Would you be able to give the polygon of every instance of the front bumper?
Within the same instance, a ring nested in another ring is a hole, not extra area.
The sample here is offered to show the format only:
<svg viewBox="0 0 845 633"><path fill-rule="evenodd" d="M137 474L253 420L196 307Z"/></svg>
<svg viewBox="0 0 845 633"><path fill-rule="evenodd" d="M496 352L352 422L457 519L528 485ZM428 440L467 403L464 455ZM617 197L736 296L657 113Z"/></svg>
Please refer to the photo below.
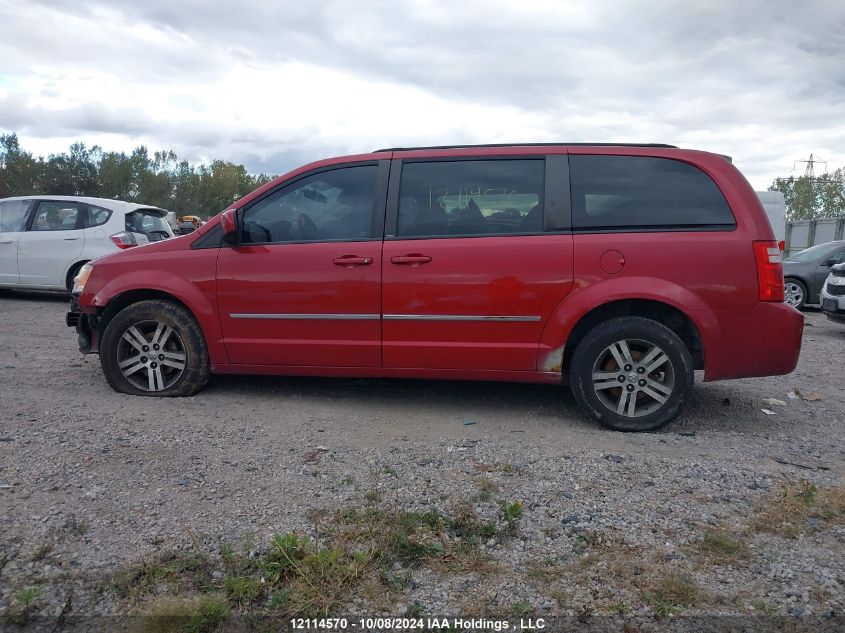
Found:
<svg viewBox="0 0 845 633"><path fill-rule="evenodd" d="M77 333L79 349L84 354L96 352L98 343L97 316L94 314L89 314L82 312L78 302L78 296L72 294L70 302L69 310L66 314L66 326L75 328Z"/></svg>
<svg viewBox="0 0 845 633"><path fill-rule="evenodd" d="M845 289L845 283L839 283L831 285L831 278L828 279L822 289L820 296L820 300L822 311L829 319L835 322L845 324L845 295L832 294L831 289L838 293L843 291L839 289ZM845 280L845 278L832 278L838 280Z"/></svg>

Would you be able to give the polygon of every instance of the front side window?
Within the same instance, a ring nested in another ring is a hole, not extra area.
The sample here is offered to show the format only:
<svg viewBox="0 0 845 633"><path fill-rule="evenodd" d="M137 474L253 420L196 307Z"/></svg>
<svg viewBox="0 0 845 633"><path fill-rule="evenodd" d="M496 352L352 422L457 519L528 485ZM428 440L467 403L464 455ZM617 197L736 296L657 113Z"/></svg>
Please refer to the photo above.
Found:
<svg viewBox="0 0 845 633"><path fill-rule="evenodd" d="M544 161L540 159L517 160L476 160L405 163L402 168L397 223L397 237L499 235L542 232L543 228Z"/></svg>
<svg viewBox="0 0 845 633"><path fill-rule="evenodd" d="M671 159L629 156L603 156L573 155L569 157L571 185L573 229L586 229L649 229L710 227L716 229L729 229L735 227L735 220L724 196L710 177L692 165Z"/></svg>
<svg viewBox="0 0 845 633"><path fill-rule="evenodd" d="M243 244L322 241L351 241L372 239L374 215L376 211L376 185L377 165L366 165L335 169L310 175L280 189L246 209L244 213L241 240Z"/></svg>
<svg viewBox="0 0 845 633"><path fill-rule="evenodd" d="M29 200L8 200L0 202L0 232L18 232L23 231L25 226L31 201Z"/></svg>
<svg viewBox="0 0 845 633"><path fill-rule="evenodd" d="M80 213L80 204L75 202L57 201L44 201L39 203L38 209L31 227L30 231L52 231L73 230L77 228L77 223Z"/></svg>

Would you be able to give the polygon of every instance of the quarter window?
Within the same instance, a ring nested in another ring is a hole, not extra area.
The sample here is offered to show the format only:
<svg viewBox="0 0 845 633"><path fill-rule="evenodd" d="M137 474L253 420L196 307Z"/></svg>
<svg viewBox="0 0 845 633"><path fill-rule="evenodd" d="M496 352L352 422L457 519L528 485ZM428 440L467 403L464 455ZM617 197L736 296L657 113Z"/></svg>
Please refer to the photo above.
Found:
<svg viewBox="0 0 845 633"><path fill-rule="evenodd" d="M573 229L625 229L700 228L727 229L735 227L735 219L722 193L708 175L689 164L669 159L627 156L599 156L573 155L569 157L570 169L573 224Z"/></svg>
<svg viewBox="0 0 845 633"><path fill-rule="evenodd" d="M57 201L44 201L39 204L38 210L32 223L30 231L51 231L72 230L76 229L80 211L80 204L75 202Z"/></svg>
<svg viewBox="0 0 845 633"><path fill-rule="evenodd" d="M112 213L111 210L92 205L88 205L88 210L87 227L94 227L103 225L108 221Z"/></svg>
<svg viewBox="0 0 845 633"><path fill-rule="evenodd" d="M23 231L25 226L31 201L29 200L7 200L0 203L0 232L18 232Z"/></svg>
<svg viewBox="0 0 845 633"><path fill-rule="evenodd" d="M541 232L543 228L544 161L537 159L491 160L444 161L405 163L402 168L397 224L397 237L500 235Z"/></svg>
<svg viewBox="0 0 845 633"><path fill-rule="evenodd" d="M372 239L376 204L376 185L377 165L366 165L331 170L310 175L275 192L245 210L241 240L244 244L322 241L351 241Z"/></svg>

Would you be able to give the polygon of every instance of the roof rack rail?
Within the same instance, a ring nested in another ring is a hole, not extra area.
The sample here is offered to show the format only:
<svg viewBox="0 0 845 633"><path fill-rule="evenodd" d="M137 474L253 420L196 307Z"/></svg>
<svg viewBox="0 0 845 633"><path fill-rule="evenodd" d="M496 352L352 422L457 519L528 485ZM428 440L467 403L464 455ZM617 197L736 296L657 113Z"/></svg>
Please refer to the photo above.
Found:
<svg viewBox="0 0 845 633"><path fill-rule="evenodd" d="M631 147L641 147L668 148L677 149L677 146L673 145L656 143L593 143L577 142L571 143L549 142L547 143L508 143L486 144L467 144L411 147L393 147L374 150L373 153L391 151L433 150L446 149L481 148L510 147L533 147L566 146Z"/></svg>

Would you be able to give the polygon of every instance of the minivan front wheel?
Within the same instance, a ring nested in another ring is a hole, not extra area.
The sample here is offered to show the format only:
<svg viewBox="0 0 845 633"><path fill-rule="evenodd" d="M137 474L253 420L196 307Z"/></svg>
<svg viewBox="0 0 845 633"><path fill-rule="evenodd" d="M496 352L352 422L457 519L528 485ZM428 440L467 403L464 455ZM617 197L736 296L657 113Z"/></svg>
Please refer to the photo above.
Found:
<svg viewBox="0 0 845 633"><path fill-rule="evenodd" d="M162 396L189 396L200 390L207 382L210 376L208 353L200 327L192 315L183 307L174 303L158 300L146 300L130 305L119 312L110 322L103 335L100 347L101 366L110 385L117 391L135 395Z"/></svg>
<svg viewBox="0 0 845 633"><path fill-rule="evenodd" d="M578 344L570 365L570 382L573 394L581 408L591 417L604 426L618 431L653 431L671 422L680 414L692 391L694 374L691 354L677 334L663 324L647 318L631 316L611 319L590 330Z"/></svg>

